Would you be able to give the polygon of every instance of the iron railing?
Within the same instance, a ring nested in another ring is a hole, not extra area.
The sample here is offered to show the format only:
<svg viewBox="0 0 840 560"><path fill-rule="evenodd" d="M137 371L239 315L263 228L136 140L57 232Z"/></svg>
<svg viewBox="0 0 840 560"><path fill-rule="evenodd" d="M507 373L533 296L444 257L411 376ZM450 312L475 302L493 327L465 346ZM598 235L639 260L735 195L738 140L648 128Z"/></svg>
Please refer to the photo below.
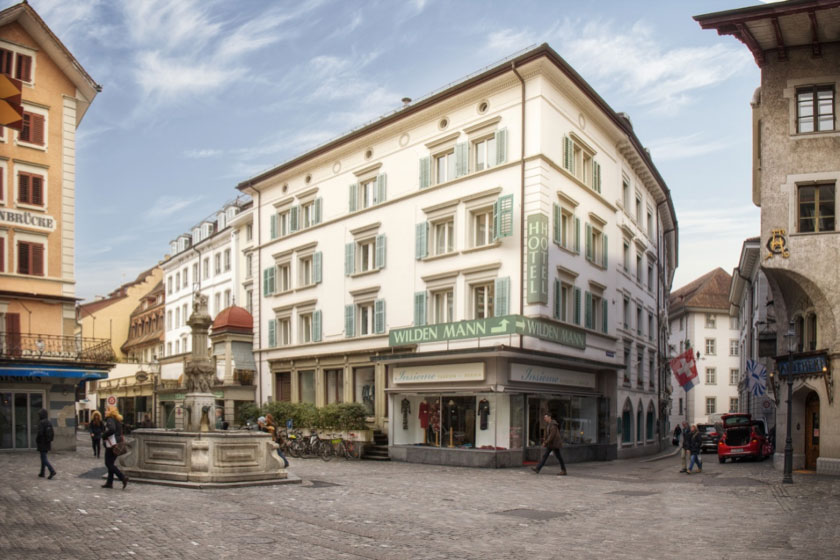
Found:
<svg viewBox="0 0 840 560"><path fill-rule="evenodd" d="M0 333L0 358L7 359L84 362L89 363L115 363L115 354L109 339L87 338L72 336L50 335L26 333L7 333Z"/></svg>

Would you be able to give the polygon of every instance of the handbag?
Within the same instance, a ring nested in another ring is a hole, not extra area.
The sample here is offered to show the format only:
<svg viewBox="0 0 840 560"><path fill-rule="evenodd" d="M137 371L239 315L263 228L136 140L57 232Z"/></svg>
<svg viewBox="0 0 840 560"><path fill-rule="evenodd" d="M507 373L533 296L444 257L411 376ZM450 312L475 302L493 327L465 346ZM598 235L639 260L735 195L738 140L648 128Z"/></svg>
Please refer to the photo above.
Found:
<svg viewBox="0 0 840 560"><path fill-rule="evenodd" d="M124 454L128 451L128 447L123 437L121 440L109 448L115 456L119 456Z"/></svg>

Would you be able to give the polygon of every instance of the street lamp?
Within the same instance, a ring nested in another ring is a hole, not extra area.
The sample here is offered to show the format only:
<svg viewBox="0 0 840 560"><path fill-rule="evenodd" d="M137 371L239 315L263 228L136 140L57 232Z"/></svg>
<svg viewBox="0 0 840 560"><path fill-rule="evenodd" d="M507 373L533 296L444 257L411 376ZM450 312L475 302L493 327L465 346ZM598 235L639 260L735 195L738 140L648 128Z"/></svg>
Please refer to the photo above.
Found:
<svg viewBox="0 0 840 560"><path fill-rule="evenodd" d="M157 400L158 380L161 367L157 355L154 355L150 364L150 369L152 374L153 384L153 412L154 426L158 428L158 413Z"/></svg>
<svg viewBox="0 0 840 560"><path fill-rule="evenodd" d="M789 484L793 484L792 473L792 461L793 457L792 436L792 393L793 379L792 356L796 341L796 334L794 322L790 320L788 332L783 336L787 340L789 355L787 377L788 396L787 405L787 419L786 424L787 432L784 453L784 466L783 483Z"/></svg>

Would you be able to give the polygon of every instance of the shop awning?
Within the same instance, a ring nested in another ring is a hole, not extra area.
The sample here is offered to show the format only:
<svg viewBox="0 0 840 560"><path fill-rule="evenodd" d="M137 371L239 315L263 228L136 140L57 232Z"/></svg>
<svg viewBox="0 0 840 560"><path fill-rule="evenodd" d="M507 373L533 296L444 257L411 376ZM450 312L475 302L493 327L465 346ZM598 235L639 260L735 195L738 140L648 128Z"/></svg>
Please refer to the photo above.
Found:
<svg viewBox="0 0 840 560"><path fill-rule="evenodd" d="M103 379L108 377L108 370L85 369L69 366L30 364L20 364L16 365L0 365L0 378L4 377L27 378L31 379L56 378L71 378L83 380L94 380Z"/></svg>

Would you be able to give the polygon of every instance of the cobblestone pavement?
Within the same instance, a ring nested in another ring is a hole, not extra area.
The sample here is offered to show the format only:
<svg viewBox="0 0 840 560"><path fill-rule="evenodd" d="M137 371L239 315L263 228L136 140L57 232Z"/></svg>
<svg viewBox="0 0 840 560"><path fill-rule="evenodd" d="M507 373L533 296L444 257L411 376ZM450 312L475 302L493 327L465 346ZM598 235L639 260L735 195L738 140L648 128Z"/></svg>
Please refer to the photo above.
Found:
<svg viewBox="0 0 840 560"><path fill-rule="evenodd" d="M795 485L781 485L781 476L769 462L720 465L714 456L706 455L703 474L680 475L678 456L652 462L633 460L568 465L569 476L556 477L559 467L552 462L537 476L527 468L491 470L394 463L292 460L291 472L303 479L302 484L220 490L194 490L130 483L126 491L100 489L104 466L81 441L78 452L50 454L59 475L53 480L38 478L38 453L0 453L0 559L181 558L430 559L651 558L837 558L840 539L840 479L795 473Z"/></svg>

